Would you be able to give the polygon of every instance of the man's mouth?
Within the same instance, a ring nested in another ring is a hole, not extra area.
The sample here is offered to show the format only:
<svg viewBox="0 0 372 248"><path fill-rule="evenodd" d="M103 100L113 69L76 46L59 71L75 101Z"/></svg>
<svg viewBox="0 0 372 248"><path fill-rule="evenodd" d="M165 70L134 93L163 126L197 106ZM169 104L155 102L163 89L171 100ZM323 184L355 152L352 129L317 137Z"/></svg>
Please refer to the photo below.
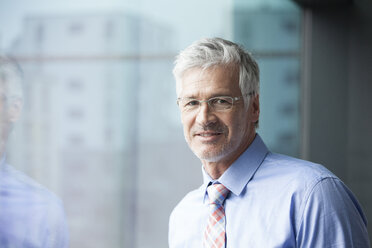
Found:
<svg viewBox="0 0 372 248"><path fill-rule="evenodd" d="M201 133L197 133L196 135L198 136L205 137L217 136L215 135L220 135L223 133L217 132L205 132Z"/></svg>
<svg viewBox="0 0 372 248"><path fill-rule="evenodd" d="M220 139L221 135L222 137L223 132L216 130L209 130L207 131L196 132L194 136L194 137L198 138L200 141L205 142L215 142Z"/></svg>

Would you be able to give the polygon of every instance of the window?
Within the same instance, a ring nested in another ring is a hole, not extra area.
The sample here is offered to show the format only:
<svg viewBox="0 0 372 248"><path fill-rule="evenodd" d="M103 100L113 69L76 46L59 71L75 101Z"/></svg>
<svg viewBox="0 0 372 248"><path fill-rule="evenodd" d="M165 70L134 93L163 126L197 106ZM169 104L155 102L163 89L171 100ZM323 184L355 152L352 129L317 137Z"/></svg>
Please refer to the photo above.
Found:
<svg viewBox="0 0 372 248"><path fill-rule="evenodd" d="M15 127L14 133L45 123L48 127L48 142L43 139L43 130L39 129L26 137L27 143L21 135L13 135L9 150L9 162L22 171L30 157L36 169L46 173L26 173L52 191L63 200L69 227L71 248L83 247L98 248L102 247L159 248L167 247L168 218L172 209L187 192L201 184L200 163L190 151L185 142L176 102L175 83L171 73L175 54L199 38L219 36L240 43L256 57L261 69L261 115L259 132L271 150L299 156L300 134L299 130L300 54L300 12L291 1L255 0L251 1L237 0L190 0L134 1L84 1L80 0L55 2L19 0L15 2L0 3L0 33L4 40L0 48L17 57L25 72L25 104L35 107L43 94L50 94L42 102L48 106L48 115L38 112L26 113L33 110L26 106L22 124ZM29 25L19 26L26 17L34 12L32 20L38 25L31 30ZM18 15L1 15L8 4ZM37 176L53 174L53 180L45 180ZM45 37L43 28L46 24L50 33ZM18 159L20 149L27 158ZM16 40L14 30L21 30ZM155 215L152 206L155 201L157 206ZM44 159L44 152L49 152L48 159Z"/></svg>

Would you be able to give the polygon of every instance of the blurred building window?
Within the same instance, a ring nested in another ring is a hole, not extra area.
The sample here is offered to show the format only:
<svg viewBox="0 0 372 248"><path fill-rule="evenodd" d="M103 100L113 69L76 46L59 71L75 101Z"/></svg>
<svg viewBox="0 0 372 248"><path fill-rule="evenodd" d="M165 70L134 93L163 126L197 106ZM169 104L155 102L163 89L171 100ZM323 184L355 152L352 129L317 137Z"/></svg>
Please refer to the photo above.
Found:
<svg viewBox="0 0 372 248"><path fill-rule="evenodd" d="M69 31L69 33L73 35L77 35L81 34L84 30L84 24L79 22L75 22L71 23L68 27Z"/></svg>
<svg viewBox="0 0 372 248"><path fill-rule="evenodd" d="M44 40L45 27L44 26L42 23L38 23L40 24L36 25L35 30L35 44L39 44L43 42Z"/></svg>
<svg viewBox="0 0 372 248"><path fill-rule="evenodd" d="M77 145L75 146L83 145L84 141L84 139L82 135L80 134L71 134L69 137L69 143L72 145Z"/></svg>
<svg viewBox="0 0 372 248"><path fill-rule="evenodd" d="M108 20L106 23L105 31L105 35L107 39L111 39L115 33L115 25L113 21L112 20Z"/></svg>
<svg viewBox="0 0 372 248"><path fill-rule="evenodd" d="M84 111L82 109L76 108L73 108L69 109L68 113L68 117L74 120L81 120L84 116Z"/></svg>
<svg viewBox="0 0 372 248"><path fill-rule="evenodd" d="M71 90L73 92L81 92L84 88L84 84L81 80L77 79L73 79L68 82L68 86L69 90Z"/></svg>

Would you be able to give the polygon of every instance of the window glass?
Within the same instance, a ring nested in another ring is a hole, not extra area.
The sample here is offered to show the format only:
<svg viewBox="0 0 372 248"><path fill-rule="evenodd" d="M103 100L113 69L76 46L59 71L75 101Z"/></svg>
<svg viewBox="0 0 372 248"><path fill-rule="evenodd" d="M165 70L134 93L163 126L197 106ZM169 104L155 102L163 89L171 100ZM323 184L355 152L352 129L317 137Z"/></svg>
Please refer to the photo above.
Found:
<svg viewBox="0 0 372 248"><path fill-rule="evenodd" d="M261 111L259 133L272 151L299 156L300 136L299 94L300 90L300 10L289 0L278 1L274 0L191 0L89 1L81 0L55 1L37 0L30 2L26 0L3 0L0 4L0 54L10 55L18 61L23 73L23 113L11 132L6 151L6 162L54 194L62 200L68 226L70 247L152 247L167 247L168 218L172 209L186 193L201 184L201 164L188 148L184 138L178 109L176 103L175 83L171 72L175 55L194 41L203 37L222 37L242 44L258 61L261 71Z"/></svg>

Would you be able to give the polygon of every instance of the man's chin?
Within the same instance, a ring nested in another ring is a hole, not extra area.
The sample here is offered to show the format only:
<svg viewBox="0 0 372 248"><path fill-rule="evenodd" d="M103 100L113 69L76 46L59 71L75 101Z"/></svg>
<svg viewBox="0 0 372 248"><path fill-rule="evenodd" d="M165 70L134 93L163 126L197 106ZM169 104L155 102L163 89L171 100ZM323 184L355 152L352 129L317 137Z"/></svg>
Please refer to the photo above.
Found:
<svg viewBox="0 0 372 248"><path fill-rule="evenodd" d="M224 155L223 151L197 151L199 152L194 151L194 154L201 160L208 162L217 162L221 160L224 157L225 153Z"/></svg>

